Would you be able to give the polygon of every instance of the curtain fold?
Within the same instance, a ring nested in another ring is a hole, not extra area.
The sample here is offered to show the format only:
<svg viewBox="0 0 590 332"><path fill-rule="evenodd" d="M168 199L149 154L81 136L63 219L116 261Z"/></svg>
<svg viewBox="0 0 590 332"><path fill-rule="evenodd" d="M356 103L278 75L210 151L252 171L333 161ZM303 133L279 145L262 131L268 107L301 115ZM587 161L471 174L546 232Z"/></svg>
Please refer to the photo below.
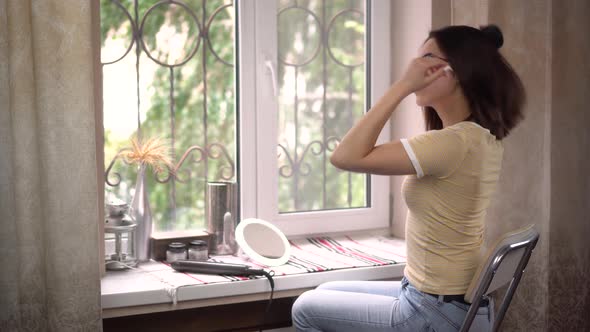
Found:
<svg viewBox="0 0 590 332"><path fill-rule="evenodd" d="M67 0L0 0L0 331L102 331L100 299L99 246L99 220L95 125L95 86L93 57L91 1Z"/></svg>

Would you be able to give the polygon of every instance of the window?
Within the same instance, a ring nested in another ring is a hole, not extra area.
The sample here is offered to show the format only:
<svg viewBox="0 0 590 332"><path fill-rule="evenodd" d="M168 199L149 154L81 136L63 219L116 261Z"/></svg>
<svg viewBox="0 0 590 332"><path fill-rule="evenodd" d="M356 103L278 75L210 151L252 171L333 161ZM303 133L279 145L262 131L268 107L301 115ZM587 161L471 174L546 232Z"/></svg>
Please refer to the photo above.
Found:
<svg viewBox="0 0 590 332"><path fill-rule="evenodd" d="M188 1L111 1L101 2L101 21L103 36L102 62L103 66L105 145L105 159L107 163L106 190L129 202L133 193L136 168L116 157L119 150L129 145L130 137L140 133L142 137L165 137L170 145L176 171L157 176L148 176L149 197L156 231L183 230L203 227L205 218L205 194L207 181L236 180L236 116L234 78L234 33L235 11L231 2L194 0Z"/></svg>
<svg viewBox="0 0 590 332"><path fill-rule="evenodd" d="M273 222L289 235L388 227L389 178L338 171L329 162L330 152L350 127L387 88L389 81L389 2L359 0L347 1L243 0L236 3L227 0L145 1L101 0L101 12L105 140L106 192L128 201L132 198L136 169L117 156L118 151L128 145L130 137L139 133L145 137L164 136L172 148L176 172L149 177L149 195L156 231L197 229L205 226L205 186L207 181L229 180L239 182L242 218L257 217ZM379 141L389 138L387 125Z"/></svg>

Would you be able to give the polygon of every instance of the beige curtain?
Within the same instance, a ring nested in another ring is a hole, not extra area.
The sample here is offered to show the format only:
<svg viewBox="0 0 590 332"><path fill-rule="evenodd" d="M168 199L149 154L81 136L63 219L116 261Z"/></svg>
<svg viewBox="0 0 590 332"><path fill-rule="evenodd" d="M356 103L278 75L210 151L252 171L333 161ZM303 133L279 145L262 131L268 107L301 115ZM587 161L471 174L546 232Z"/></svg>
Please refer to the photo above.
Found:
<svg viewBox="0 0 590 332"><path fill-rule="evenodd" d="M93 51L91 1L61 0L0 0L0 331L102 331L100 299L99 244L99 219L95 127L95 81L93 67L95 56Z"/></svg>

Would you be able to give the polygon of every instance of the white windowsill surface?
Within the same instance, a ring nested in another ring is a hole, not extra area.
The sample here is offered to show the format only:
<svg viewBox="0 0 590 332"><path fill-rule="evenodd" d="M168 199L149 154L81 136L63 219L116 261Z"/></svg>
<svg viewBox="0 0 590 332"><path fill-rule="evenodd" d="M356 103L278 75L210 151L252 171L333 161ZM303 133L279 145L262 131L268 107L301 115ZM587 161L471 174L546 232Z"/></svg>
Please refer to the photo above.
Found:
<svg viewBox="0 0 590 332"><path fill-rule="evenodd" d="M177 304L173 303L171 291L171 285L178 285L177 281L179 273L171 271L153 273L149 271L158 271L169 268L161 263L152 261L143 264L141 270L109 271L101 281L101 297L103 312L103 318L107 318L174 310L262 300L268 299L270 294L270 285L266 278L192 285L184 285L176 289ZM396 280L402 278L405 263L397 263L390 265L345 268L327 271L274 276L275 288L274 298L289 297L296 296L325 282L337 280Z"/></svg>

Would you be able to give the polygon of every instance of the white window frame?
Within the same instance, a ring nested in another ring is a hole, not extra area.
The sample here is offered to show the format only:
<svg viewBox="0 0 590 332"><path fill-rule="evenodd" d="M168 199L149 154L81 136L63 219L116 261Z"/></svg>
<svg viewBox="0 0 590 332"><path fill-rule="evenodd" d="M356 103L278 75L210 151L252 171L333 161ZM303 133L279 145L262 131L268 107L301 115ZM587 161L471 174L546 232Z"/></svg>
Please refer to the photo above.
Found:
<svg viewBox="0 0 590 332"><path fill-rule="evenodd" d="M278 200L277 115L276 77L272 77L269 65L273 67L275 74L277 67L277 31L269 27L277 26L277 0L242 0L236 2L239 15L238 24L238 50L240 62L238 66L237 78L238 89L236 105L239 105L239 149L238 153L241 212L242 219L254 217L266 220L274 224L288 236L304 235L384 228L389 227L389 205L390 179L386 176L370 176L371 199L370 207L280 214L278 210ZM371 51L370 68L365 69L370 72L371 103L374 104L386 91L390 84L390 29L389 24L390 2L383 0L372 0L369 2L371 19L370 43ZM378 144L390 141L390 126L388 121L378 139Z"/></svg>

